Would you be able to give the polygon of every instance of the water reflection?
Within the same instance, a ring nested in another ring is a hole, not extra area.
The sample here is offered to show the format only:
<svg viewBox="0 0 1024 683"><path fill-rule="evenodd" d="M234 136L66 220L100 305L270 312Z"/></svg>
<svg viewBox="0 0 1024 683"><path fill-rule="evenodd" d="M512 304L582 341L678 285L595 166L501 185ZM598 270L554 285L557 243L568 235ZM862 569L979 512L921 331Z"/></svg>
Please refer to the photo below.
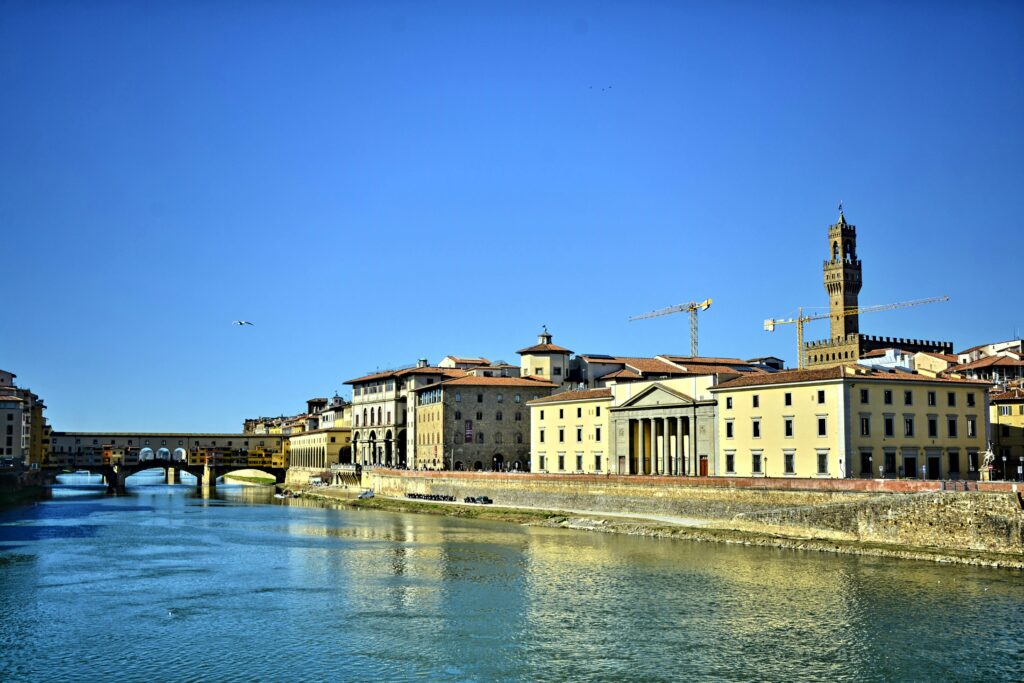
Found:
<svg viewBox="0 0 1024 683"><path fill-rule="evenodd" d="M1019 635L1024 629L1024 590L1020 573L867 558L639 538L365 510L331 510L299 500L282 503L266 488L221 485L211 492L154 483L130 488L128 496L54 500L0 516L0 669L5 680L105 679L151 680L155 661L165 679L494 680L922 680L1020 680L1023 676ZM167 643L198 642L217 656L201 657Z"/></svg>

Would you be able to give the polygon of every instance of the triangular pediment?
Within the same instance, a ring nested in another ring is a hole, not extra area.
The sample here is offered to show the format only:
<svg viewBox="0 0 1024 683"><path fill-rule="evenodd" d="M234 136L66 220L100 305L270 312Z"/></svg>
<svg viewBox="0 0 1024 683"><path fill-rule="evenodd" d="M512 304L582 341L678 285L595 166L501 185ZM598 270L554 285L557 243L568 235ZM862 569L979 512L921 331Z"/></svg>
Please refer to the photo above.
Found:
<svg viewBox="0 0 1024 683"><path fill-rule="evenodd" d="M676 406L682 405L687 406L692 405L696 402L690 397L680 392L671 389L660 384L654 384L621 404L618 408L636 408Z"/></svg>

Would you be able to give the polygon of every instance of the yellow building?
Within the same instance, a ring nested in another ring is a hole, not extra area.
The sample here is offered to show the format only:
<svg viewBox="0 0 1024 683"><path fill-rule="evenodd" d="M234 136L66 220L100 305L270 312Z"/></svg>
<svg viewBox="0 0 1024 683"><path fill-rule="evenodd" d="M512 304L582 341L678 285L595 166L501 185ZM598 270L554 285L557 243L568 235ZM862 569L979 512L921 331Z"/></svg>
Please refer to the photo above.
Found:
<svg viewBox="0 0 1024 683"><path fill-rule="evenodd" d="M537 344L516 351L521 356L520 373L522 377L538 377L560 386L565 382L569 374L572 351L552 343L552 336L545 326L539 335Z"/></svg>
<svg viewBox="0 0 1024 683"><path fill-rule="evenodd" d="M611 422L612 388L564 392L530 401L531 449L531 472L580 473L609 473L612 468L611 446L612 442Z"/></svg>
<svg viewBox="0 0 1024 683"><path fill-rule="evenodd" d="M1008 479L1017 481L1024 480L1024 388L1018 388L990 395L990 418L992 429L992 448L995 458L991 474L993 479Z"/></svg>
<svg viewBox="0 0 1024 683"><path fill-rule="evenodd" d="M288 447L289 467L296 467L318 469L327 469L333 464L351 464L351 429L318 429L291 435L286 440Z"/></svg>
<svg viewBox="0 0 1024 683"><path fill-rule="evenodd" d="M979 454L986 450L987 383L960 379L941 379L911 373L886 371L855 365L747 376L722 383L711 389L718 401L719 475L732 476L839 478L903 477L964 479L978 477Z"/></svg>

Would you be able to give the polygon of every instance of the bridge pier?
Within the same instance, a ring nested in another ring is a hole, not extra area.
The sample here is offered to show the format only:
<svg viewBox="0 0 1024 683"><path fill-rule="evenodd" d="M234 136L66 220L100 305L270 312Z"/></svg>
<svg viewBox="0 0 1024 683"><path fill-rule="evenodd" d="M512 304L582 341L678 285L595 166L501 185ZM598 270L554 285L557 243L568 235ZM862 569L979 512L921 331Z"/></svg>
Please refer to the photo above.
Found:
<svg viewBox="0 0 1024 683"><path fill-rule="evenodd" d="M125 481L127 474L118 466L113 466L105 471L103 474L107 487L106 493L116 495L124 495L126 492L126 486Z"/></svg>
<svg viewBox="0 0 1024 683"><path fill-rule="evenodd" d="M169 485L174 484L181 484L181 472L180 468L167 467L169 468L165 468L165 483Z"/></svg>
<svg viewBox="0 0 1024 683"><path fill-rule="evenodd" d="M217 472L215 468L212 468L205 464L200 472L195 473L197 480L197 489L201 490L206 489L210 489L212 490L216 488L216 482Z"/></svg>

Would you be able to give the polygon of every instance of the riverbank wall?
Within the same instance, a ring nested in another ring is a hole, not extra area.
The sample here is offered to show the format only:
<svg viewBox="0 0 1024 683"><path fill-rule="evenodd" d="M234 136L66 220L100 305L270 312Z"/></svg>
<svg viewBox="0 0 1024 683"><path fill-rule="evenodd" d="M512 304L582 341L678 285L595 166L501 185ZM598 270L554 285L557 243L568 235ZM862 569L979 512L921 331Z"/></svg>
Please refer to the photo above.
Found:
<svg viewBox="0 0 1024 683"><path fill-rule="evenodd" d="M714 528L785 537L962 551L966 550L1024 556L1024 503L1016 486L1008 483L971 482L968 490L943 490L943 482L908 480L821 480L725 478L705 479L684 478L401 471L376 469L363 472L363 485L384 496L403 497L409 492L450 495L461 501L466 496L489 496L496 504L514 507L593 511L598 513L660 515L701 521Z"/></svg>

